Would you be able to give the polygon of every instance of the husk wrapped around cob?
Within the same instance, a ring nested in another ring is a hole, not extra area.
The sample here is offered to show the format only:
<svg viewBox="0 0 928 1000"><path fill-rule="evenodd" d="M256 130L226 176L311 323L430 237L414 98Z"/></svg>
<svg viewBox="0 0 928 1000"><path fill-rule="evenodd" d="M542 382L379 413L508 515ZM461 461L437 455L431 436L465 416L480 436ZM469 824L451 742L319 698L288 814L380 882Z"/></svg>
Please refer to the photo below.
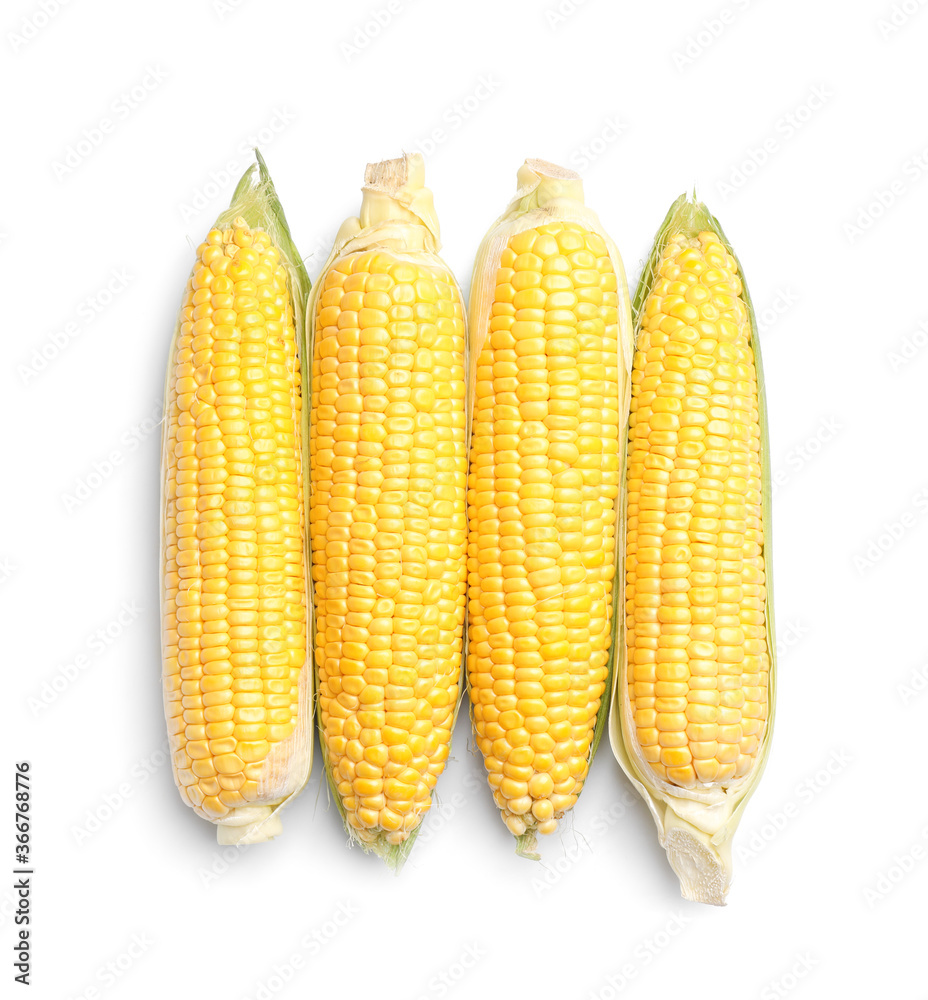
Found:
<svg viewBox="0 0 928 1000"><path fill-rule="evenodd" d="M673 205L657 235L634 299L636 343L626 479L626 612L622 620L619 667L614 678L610 730L613 749L624 771L648 804L685 899L723 905L731 880L731 841L748 799L760 778L770 749L775 701L775 651L770 571L770 474L764 384L754 311L737 258L718 223L702 203L681 196Z"/></svg>
<svg viewBox="0 0 928 1000"><path fill-rule="evenodd" d="M351 839L397 868L405 862L447 758L459 700L465 597L465 318L460 289L438 253L439 229L420 154L368 165L360 214L342 225L307 310L307 354L311 357L310 530L315 606L320 741L334 798Z"/></svg>
<svg viewBox="0 0 928 1000"><path fill-rule="evenodd" d="M630 306L621 257L594 213L584 205L582 181L577 174L541 160L528 160L519 171L517 195L485 236L474 267L469 314L471 346L468 396L473 402L469 480L469 610L467 666L473 724L494 799L521 855L536 859L536 833L551 833L578 799L606 719L602 707L615 654L614 628L619 579L621 466L633 346Z"/></svg>
<svg viewBox="0 0 928 1000"><path fill-rule="evenodd" d="M256 150L256 162L242 177L228 210L221 214L199 249L171 345L162 440L162 608L163 690L176 782L185 802L216 827L220 844L255 843L280 833L279 811L307 782L312 760L312 689L307 568L304 547L303 443L306 438L299 339L309 282L263 159Z"/></svg>

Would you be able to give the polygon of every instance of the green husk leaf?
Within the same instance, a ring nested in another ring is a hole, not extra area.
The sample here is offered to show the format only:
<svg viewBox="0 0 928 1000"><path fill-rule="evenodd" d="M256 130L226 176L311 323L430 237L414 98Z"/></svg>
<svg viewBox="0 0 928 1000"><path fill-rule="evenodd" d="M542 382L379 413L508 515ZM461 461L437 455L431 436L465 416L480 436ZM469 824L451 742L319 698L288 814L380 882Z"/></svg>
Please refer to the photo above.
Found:
<svg viewBox="0 0 928 1000"><path fill-rule="evenodd" d="M766 588L765 616L770 667L768 678L768 717L755 765L747 779L727 792L699 797L671 792L656 785L653 775L641 767L631 748L632 735L626 723L623 707L627 661L623 617L618 665L614 677L610 722L610 738L614 752L626 775L648 804L672 866L680 879L682 895L688 899L723 906L732 878L731 842L747 803L763 773L771 746L776 702L776 651L773 602L771 489L769 437L765 387L756 316L741 263L715 216L694 196L682 195L673 203L655 237L654 244L643 269L632 303L636 331L669 237L679 232L690 238L707 229L714 232L737 263L750 322L759 400L760 448Z"/></svg>
<svg viewBox="0 0 928 1000"><path fill-rule="evenodd" d="M295 287L290 290L300 309L300 320L303 315L311 286L309 276L295 245L282 206L260 150L254 149L256 162L247 169L239 181L228 209L219 215L215 224L217 228L229 227L238 216L244 218L249 227L264 229L272 238L274 243L284 256L287 267L292 273Z"/></svg>

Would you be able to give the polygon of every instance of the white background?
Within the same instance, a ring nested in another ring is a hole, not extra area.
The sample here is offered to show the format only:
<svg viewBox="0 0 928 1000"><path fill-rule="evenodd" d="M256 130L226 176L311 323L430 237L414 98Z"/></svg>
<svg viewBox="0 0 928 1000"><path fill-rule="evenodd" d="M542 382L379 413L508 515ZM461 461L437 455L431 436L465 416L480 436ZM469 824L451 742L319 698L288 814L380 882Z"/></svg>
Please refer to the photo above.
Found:
<svg viewBox="0 0 928 1000"><path fill-rule="evenodd" d="M5 685L0 870L13 869L12 765L22 757L33 761L35 874L33 996L47 998L323 996L401 998L526 996L739 998L924 996L924 896L928 883L925 677L928 335L924 334L928 131L924 123L928 15L914 0L858 2L611 3L607 0L524 2L165 0L151 5L104 0L12 1L2 11L3 151L0 255L5 353L0 382L5 461L0 552ZM214 830L180 802L163 750L158 622L158 413L168 344L194 248L228 199L260 131L262 148L313 279L344 216L356 213L365 162L424 148L448 261L466 288L478 240L512 195L521 160L536 155L582 170L587 199L622 250L631 286L670 201L695 183L738 251L761 319L776 487L773 560L780 645L778 718L772 757L735 841L736 880L725 910L682 902L648 814L603 743L572 820L544 844L541 866L519 859L491 801L462 711L439 802L400 878L347 844L336 811L320 788L319 753L310 786L285 813L281 838L243 851L216 848ZM4 996L12 979L12 874L0 877Z"/></svg>

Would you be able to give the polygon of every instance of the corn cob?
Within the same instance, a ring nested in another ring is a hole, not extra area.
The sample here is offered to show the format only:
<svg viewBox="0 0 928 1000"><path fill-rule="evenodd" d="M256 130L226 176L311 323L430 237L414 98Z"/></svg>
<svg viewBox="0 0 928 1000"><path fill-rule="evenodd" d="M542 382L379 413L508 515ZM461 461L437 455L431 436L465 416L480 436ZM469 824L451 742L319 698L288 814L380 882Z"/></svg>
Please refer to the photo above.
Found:
<svg viewBox="0 0 928 1000"><path fill-rule="evenodd" d="M467 666L473 723L495 801L521 855L535 857L536 833L552 833L580 793L606 714L599 711L611 665L618 554L617 509L632 350L630 309L621 258L584 201L579 175L542 161L530 160L519 170L517 197L486 235L475 266L470 303L472 345L470 383L474 403L468 497L469 534L468 553L469 610Z"/></svg>
<svg viewBox="0 0 928 1000"><path fill-rule="evenodd" d="M398 868L406 858L447 758L458 701L463 642L466 448L464 359L465 321L460 291L438 252L438 226L420 154L367 166L360 217L343 224L307 312L312 361L310 538L314 589L320 737L329 781L351 839Z"/></svg>
<svg viewBox="0 0 928 1000"><path fill-rule="evenodd" d="M280 831L279 810L307 781L311 763L312 672L309 665L302 481L301 377L297 341L308 282L262 158L242 177L229 210L221 215L199 248L170 351L162 442L162 606L163 692L176 782L185 802L199 815L216 824L219 843L250 843L270 839Z"/></svg>
<svg viewBox="0 0 928 1000"><path fill-rule="evenodd" d="M705 205L680 197L659 232L635 299L637 346L634 362L627 462L624 660L616 682L611 737L619 761L650 807L685 898L723 904L731 881L731 840L742 811L761 774L769 747L773 704L772 609L768 601L770 528L765 410L759 348L750 300L732 249Z"/></svg>

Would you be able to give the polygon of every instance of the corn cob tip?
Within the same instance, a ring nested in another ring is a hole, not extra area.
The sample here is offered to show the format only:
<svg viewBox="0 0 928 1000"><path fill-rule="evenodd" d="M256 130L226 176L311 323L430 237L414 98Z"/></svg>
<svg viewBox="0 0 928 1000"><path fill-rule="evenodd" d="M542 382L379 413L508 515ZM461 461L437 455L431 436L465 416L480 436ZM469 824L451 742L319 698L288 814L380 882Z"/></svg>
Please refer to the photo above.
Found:
<svg viewBox="0 0 928 1000"><path fill-rule="evenodd" d="M255 161L243 173L235 189L229 208L220 214L213 227L223 229L242 224L251 228L268 231L274 245L283 252L290 277L295 304L301 309L310 291L310 282L300 255L294 243L285 214L266 163L259 150L254 148Z"/></svg>
<svg viewBox="0 0 928 1000"><path fill-rule="evenodd" d="M697 235L700 231L714 228L718 225L705 203L698 199L695 190L691 193L683 193L675 201L668 212L667 221L671 223L670 229L682 231L683 235L690 237Z"/></svg>
<svg viewBox="0 0 928 1000"><path fill-rule="evenodd" d="M283 831L278 807L265 807L242 808L234 811L227 821L217 824L217 842L223 846L242 846L270 841Z"/></svg>

